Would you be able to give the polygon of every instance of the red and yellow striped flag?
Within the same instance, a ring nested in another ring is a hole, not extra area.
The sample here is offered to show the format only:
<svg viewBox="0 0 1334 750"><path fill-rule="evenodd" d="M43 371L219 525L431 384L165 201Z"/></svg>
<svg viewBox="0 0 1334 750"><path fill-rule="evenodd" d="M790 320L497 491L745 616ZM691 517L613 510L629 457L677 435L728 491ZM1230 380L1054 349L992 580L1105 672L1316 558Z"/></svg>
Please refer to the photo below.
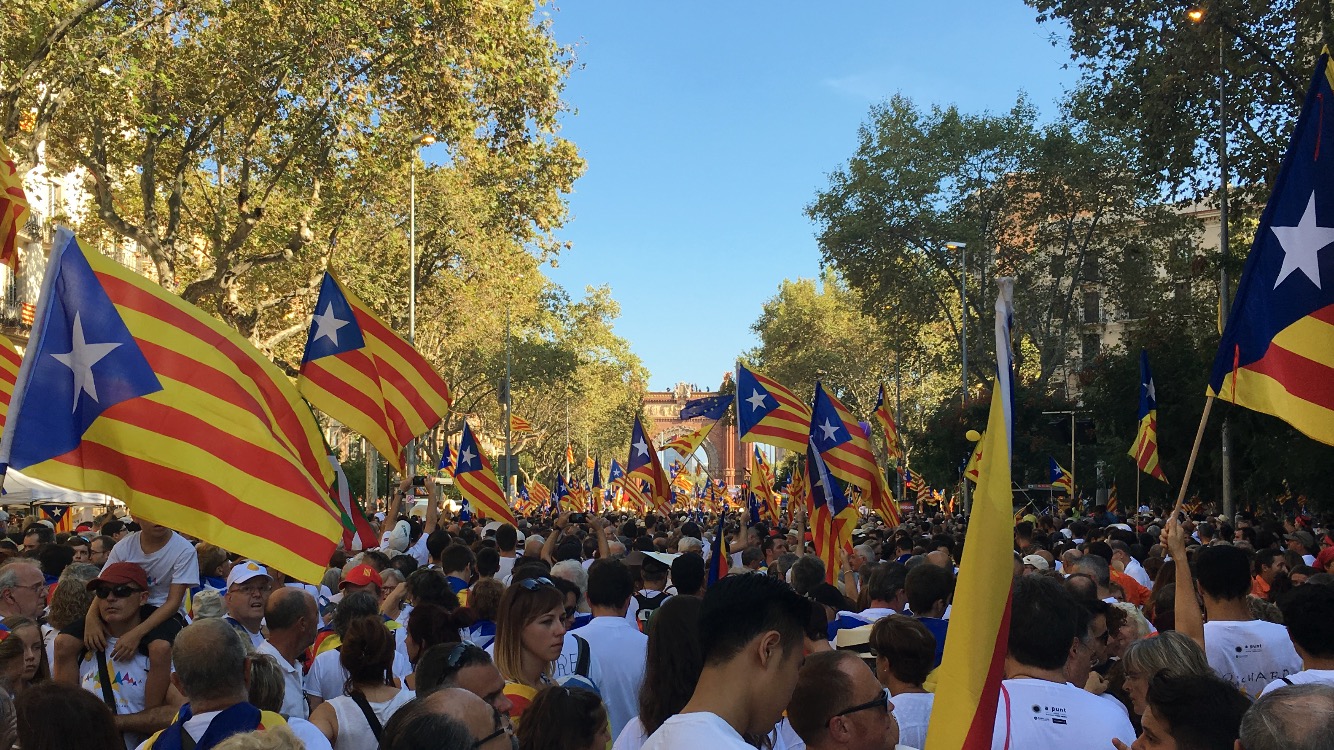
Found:
<svg viewBox="0 0 1334 750"><path fill-rule="evenodd" d="M805 452L811 417L810 405L795 395L792 391L773 380L738 364L736 405L741 440L747 442L759 442L799 452Z"/></svg>
<svg viewBox="0 0 1334 750"><path fill-rule="evenodd" d="M885 393L884 386L880 385L874 417L881 426L886 444L887 456L891 464L895 464L896 460L903 455L901 441L897 425L885 402Z"/></svg>
<svg viewBox="0 0 1334 750"><path fill-rule="evenodd" d="M763 454L755 446L754 450L755 466L750 475L749 490L762 504L767 518L776 526L779 522L779 499L778 494L774 488L774 476L772 470Z"/></svg>
<svg viewBox="0 0 1334 750"><path fill-rule="evenodd" d="M510 414L510 427L512 432L518 432L529 433L533 431L532 424L524 418L514 414Z"/></svg>
<svg viewBox="0 0 1334 750"><path fill-rule="evenodd" d="M18 259L17 234L27 221L30 212L29 205L15 161L4 144L0 142L0 264L6 265L16 272L18 268Z"/></svg>
<svg viewBox="0 0 1334 750"><path fill-rule="evenodd" d="M10 339L0 333L0 431L3 428L21 363L21 358Z"/></svg>
<svg viewBox="0 0 1334 750"><path fill-rule="evenodd" d="M481 450L469 425L465 420L458 450L458 458L454 475L462 496L471 504L473 510L484 517L510 524L517 527L517 522L489 461Z"/></svg>
<svg viewBox="0 0 1334 750"><path fill-rule="evenodd" d="M363 436L380 451L397 471L404 471L404 446L439 422L447 412L452 399L446 382L416 350L326 271L310 328L297 388L311 404Z"/></svg>
<svg viewBox="0 0 1334 750"><path fill-rule="evenodd" d="M810 427L810 437L813 444L819 451L830 472L837 478L864 490L870 490L878 470L866 433L836 397L829 393L817 381L815 389Z"/></svg>
<svg viewBox="0 0 1334 750"><path fill-rule="evenodd" d="M716 422L710 422L704 426L687 434L676 436L662 446L662 450L674 449L684 458L688 458L693 455L710 433Z"/></svg>
<svg viewBox="0 0 1334 750"><path fill-rule="evenodd" d="M551 490L539 481L533 481L528 489L530 499L535 505L535 507L542 508L546 506L550 500Z"/></svg>
<svg viewBox="0 0 1334 750"><path fill-rule="evenodd" d="M54 243L39 304L36 332L18 376L0 450L3 462L29 476L72 489L109 494L126 502L133 514L276 567L299 581L318 581L343 533L339 510L330 496L334 475L316 419L285 375L235 331L159 286L95 252L88 253L63 229Z"/></svg>

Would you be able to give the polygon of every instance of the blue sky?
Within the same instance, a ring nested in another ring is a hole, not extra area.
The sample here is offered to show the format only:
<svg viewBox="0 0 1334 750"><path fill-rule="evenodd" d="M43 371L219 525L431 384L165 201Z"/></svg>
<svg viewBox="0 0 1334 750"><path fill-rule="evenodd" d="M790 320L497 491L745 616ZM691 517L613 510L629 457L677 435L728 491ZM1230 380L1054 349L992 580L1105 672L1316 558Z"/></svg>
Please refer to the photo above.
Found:
<svg viewBox="0 0 1334 750"><path fill-rule="evenodd" d="M750 327L784 278L813 277L820 268L814 228L802 211L826 183L826 175L853 155L857 130L872 105L900 92L920 105L953 103L968 111L1006 111L1023 89L1046 116L1054 115L1061 90L1075 81L1066 50L1047 41L1055 27L1037 25L1034 11L1018 0L957 0L951 3L868 2L794 3L689 2L675 4L568 0L548 10L559 42L575 45L577 64L568 81L562 135L576 143L589 167L570 197L571 220L559 234L574 245L548 274L578 297L588 285L610 284L623 313L615 325L651 371L650 389L662 390L681 380L712 389L739 353L757 344Z"/></svg>

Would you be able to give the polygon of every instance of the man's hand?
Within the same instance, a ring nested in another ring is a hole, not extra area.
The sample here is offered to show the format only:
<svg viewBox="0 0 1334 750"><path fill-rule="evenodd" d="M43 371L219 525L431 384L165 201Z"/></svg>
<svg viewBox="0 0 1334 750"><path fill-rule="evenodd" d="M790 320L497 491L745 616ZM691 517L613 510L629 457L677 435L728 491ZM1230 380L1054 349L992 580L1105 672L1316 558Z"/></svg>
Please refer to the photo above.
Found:
<svg viewBox="0 0 1334 750"><path fill-rule="evenodd" d="M106 646L107 642L103 623L98 615L95 607L91 607L85 623L84 644L90 651L102 651Z"/></svg>
<svg viewBox="0 0 1334 750"><path fill-rule="evenodd" d="M1173 558L1185 560L1187 555L1186 541L1186 534L1184 529L1177 517L1173 516L1166 523L1160 535L1160 541L1166 547Z"/></svg>

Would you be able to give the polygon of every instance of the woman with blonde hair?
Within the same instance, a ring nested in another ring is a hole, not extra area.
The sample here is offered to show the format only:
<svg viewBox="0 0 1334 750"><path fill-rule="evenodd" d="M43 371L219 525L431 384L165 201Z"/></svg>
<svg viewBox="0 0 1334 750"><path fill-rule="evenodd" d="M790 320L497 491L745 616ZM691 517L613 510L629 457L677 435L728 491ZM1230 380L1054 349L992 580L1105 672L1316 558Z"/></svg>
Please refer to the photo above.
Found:
<svg viewBox="0 0 1334 750"><path fill-rule="evenodd" d="M565 597L548 577L517 579L505 592L498 607L494 655L495 664L506 682L505 693L514 705L510 716L517 720L540 690L553 684L553 664L563 650L566 631L563 621L565 604Z"/></svg>
<svg viewBox="0 0 1334 750"><path fill-rule="evenodd" d="M1164 631L1155 637L1135 641L1126 648L1121 660L1124 668L1124 689L1133 706L1133 714L1142 715L1147 707L1147 697L1148 687L1155 675L1161 674L1171 677L1194 675L1214 675L1204 652L1192 638L1176 631Z"/></svg>

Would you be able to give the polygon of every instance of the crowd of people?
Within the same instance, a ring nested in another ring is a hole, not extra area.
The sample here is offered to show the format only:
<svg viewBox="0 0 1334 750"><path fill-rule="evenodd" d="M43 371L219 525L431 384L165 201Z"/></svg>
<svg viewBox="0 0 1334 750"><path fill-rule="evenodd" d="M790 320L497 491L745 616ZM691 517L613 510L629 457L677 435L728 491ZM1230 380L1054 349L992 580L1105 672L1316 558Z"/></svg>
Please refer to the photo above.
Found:
<svg viewBox="0 0 1334 750"><path fill-rule="evenodd" d="M417 518L397 494L381 519L379 548L335 553L322 581L295 581L261 560L247 560L144 519L107 519L58 535L47 521L28 521L0 545L0 748L410 750L529 750L812 749L881 750L925 747L938 685L967 531L963 516L908 514L897 528L866 517L831 572L814 550L799 508L788 525L701 514L533 514L513 525L443 516L434 499ZM1308 517L1160 518L1143 509L1127 518L1101 512L1085 518L1027 515L1016 523L1008 639L991 746L1021 750L1056 748L1310 750L1334 748L1334 542L1323 523Z"/></svg>

